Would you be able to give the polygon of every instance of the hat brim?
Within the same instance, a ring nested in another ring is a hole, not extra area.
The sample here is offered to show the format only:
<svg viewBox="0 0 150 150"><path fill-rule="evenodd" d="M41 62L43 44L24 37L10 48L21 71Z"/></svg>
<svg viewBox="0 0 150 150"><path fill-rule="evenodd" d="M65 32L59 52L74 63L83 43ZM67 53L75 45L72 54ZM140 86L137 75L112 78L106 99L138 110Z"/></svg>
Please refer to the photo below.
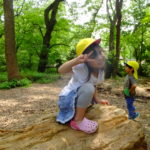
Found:
<svg viewBox="0 0 150 150"><path fill-rule="evenodd" d="M132 66L131 66L126 63L123 64L130 68L132 68Z"/></svg>
<svg viewBox="0 0 150 150"><path fill-rule="evenodd" d="M99 44L101 41L101 39L98 39L96 40L91 44Z"/></svg>

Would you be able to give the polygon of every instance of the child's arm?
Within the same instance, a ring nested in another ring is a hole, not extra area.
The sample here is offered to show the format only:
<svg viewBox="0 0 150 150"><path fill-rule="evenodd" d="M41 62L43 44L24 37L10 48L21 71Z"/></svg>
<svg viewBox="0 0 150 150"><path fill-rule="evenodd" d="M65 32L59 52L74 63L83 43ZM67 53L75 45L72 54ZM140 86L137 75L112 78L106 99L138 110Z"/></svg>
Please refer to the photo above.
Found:
<svg viewBox="0 0 150 150"><path fill-rule="evenodd" d="M58 70L58 72L63 74L66 73L71 72L72 71L72 67L79 64L83 63L87 61L89 57L93 52L88 53L90 54L83 54L85 55L82 54L79 56L69 61L68 61L60 66Z"/></svg>
<svg viewBox="0 0 150 150"><path fill-rule="evenodd" d="M69 61L68 61L60 66L58 70L58 72L62 74L67 73L72 71L72 67L78 64L80 63L78 63L76 58L73 59Z"/></svg>
<svg viewBox="0 0 150 150"><path fill-rule="evenodd" d="M131 96L132 95L136 94L135 93L136 84L133 84L130 89Z"/></svg>

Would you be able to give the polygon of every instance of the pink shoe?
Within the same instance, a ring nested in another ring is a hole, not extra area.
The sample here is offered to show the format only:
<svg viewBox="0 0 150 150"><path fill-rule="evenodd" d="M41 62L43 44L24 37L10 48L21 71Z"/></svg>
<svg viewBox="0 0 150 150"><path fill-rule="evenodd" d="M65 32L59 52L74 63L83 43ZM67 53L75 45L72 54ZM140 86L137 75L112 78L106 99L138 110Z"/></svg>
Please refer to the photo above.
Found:
<svg viewBox="0 0 150 150"><path fill-rule="evenodd" d="M73 129L82 131L88 133L94 133L96 131L98 127L98 123L95 121L90 120L84 117L84 119L80 122L75 122L73 119L70 123L70 125Z"/></svg>

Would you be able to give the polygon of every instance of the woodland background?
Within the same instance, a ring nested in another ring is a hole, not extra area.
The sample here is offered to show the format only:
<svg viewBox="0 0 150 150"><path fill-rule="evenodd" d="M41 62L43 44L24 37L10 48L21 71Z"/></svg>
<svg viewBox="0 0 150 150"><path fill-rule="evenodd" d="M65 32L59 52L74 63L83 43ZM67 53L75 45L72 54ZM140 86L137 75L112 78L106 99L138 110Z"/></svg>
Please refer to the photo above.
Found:
<svg viewBox="0 0 150 150"><path fill-rule="evenodd" d="M56 116L58 109L57 102L58 96L61 90L67 83L70 78L70 74L65 76L60 76L57 71L58 67L63 63L75 57L75 47L79 40L83 38L91 37L96 39L101 37L101 45L106 56L106 78L109 78L103 84L99 85L98 90L101 98L109 100L110 104L122 109L127 110L122 92L123 79L125 74L124 69L124 62L130 60L134 60L138 61L140 65L139 72L139 77L137 91L137 98L135 102L135 106L140 113L140 116L137 121L141 124L144 131L146 143L148 144L148 149L150 149L150 92L150 34L150 0L39 0L0 0L0 90L0 105L0 131L1 135L0 146L4 148L19 146L15 140L18 139L18 134L23 133L27 133L27 137L23 135L25 143L21 137L21 147L27 144L27 147L31 143L36 144L35 139L39 145L38 138L30 138L36 135L40 135L39 139L43 141L45 135L50 137L48 132L41 134L37 134L37 129L49 129L50 125L44 123L44 127L38 127L39 121L41 124L44 118L52 120L51 115ZM17 132L31 126L36 130L35 134L28 134L25 129L24 132ZM27 88L22 88L22 86L27 86ZM54 132L50 128L49 132ZM32 82L32 86L28 87Z"/></svg>
<svg viewBox="0 0 150 150"><path fill-rule="evenodd" d="M134 60L138 61L140 65L139 74L141 76L150 76L150 4L149 0L130 0L125 1L121 0L82 0L84 1L74 0L40 0L42 1L34 0L0 0L0 76L0 88L12 88L12 87L28 85L32 82L49 83L47 82L55 81L59 76L57 72L58 67L63 63L68 60L75 57L75 46L80 39L90 37L102 39L101 45L105 52L107 59L106 66L106 78L115 77L116 75L123 76L124 74L124 70L123 63L128 60Z"/></svg>

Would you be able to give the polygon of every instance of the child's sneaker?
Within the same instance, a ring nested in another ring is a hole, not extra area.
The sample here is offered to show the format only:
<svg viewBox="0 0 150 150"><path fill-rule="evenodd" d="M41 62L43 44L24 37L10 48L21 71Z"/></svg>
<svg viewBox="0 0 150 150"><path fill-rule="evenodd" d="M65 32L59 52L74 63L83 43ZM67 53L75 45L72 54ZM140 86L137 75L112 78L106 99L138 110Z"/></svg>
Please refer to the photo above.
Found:
<svg viewBox="0 0 150 150"><path fill-rule="evenodd" d="M139 112L135 112L135 115L131 117L128 118L131 119L133 120L140 116L140 113Z"/></svg>
<svg viewBox="0 0 150 150"><path fill-rule="evenodd" d="M98 127L98 123L95 121L90 120L84 117L84 119L82 121L78 122L78 123L73 120L70 122L70 125L73 129L82 131L86 133L90 133L88 134L92 133L96 132L96 131Z"/></svg>

